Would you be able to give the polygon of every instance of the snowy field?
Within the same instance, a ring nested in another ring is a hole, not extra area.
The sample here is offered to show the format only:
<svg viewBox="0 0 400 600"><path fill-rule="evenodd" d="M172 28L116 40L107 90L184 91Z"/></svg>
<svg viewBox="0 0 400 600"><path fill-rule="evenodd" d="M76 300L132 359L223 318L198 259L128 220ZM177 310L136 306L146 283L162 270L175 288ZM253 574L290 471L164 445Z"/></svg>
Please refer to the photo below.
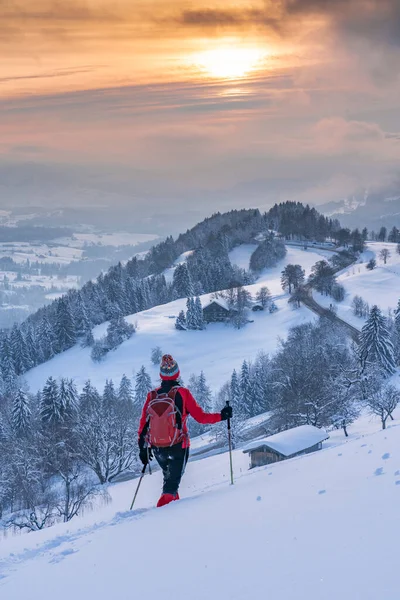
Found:
<svg viewBox="0 0 400 600"><path fill-rule="evenodd" d="M306 251L289 247L287 255L276 268L263 271L257 283L247 287L253 294L264 285L268 286L279 309L275 314L267 312L251 313L251 317L254 321L239 331L223 324L211 324L203 331L176 331L175 318L187 302L182 299L127 317L127 321L138 324L137 333L110 354L100 363L94 363L87 348L75 347L28 372L26 378L32 390L36 391L43 386L48 377L73 377L80 390L88 378L96 387L103 388L106 379L118 380L124 375L131 376L144 365L156 383L159 371L150 361L151 349L158 345L166 352L171 353L179 361L183 379L187 381L192 373L198 374L203 370L210 385L215 392L229 378L233 369L239 369L244 359L253 360L261 349L269 354L275 352L280 338L285 338L290 328L298 324L316 319L315 315L304 307L294 311L287 303L288 295L283 293L280 284L281 271L287 263L300 263L309 274L312 265L323 256L323 252ZM106 332L107 322L94 329L95 338L101 337ZM249 247L241 249L250 260ZM210 299L208 294L202 297L203 306ZM238 258L244 265L244 256Z"/></svg>
<svg viewBox="0 0 400 600"><path fill-rule="evenodd" d="M75 233L74 237L82 247L85 244L109 246L137 245L141 243L156 240L159 236L156 234L139 233L119 232L113 233Z"/></svg>
<svg viewBox="0 0 400 600"><path fill-rule="evenodd" d="M78 277L72 275L61 278L55 276L33 275L23 275L22 279L18 280L18 274L14 272L0 271L0 283L8 282L13 289L34 286L38 286L49 290L53 288L66 290L78 287Z"/></svg>
<svg viewBox="0 0 400 600"><path fill-rule="evenodd" d="M58 264L69 264L72 262L81 260L84 247L88 245L107 246L112 246L116 247L126 245L135 246L141 243L155 240L159 237L155 234L116 232L114 233L76 233L70 238L61 238L48 244L44 243L36 243L32 244L24 242L0 243L0 258L5 257L9 257L18 263L24 263L28 260L31 262L39 262L47 264L57 263Z"/></svg>
<svg viewBox="0 0 400 600"><path fill-rule="evenodd" d="M68 523L28 535L10 536L0 542L0 597L6 600L63 600L93 598L98 600L143 598L173 600L243 600L269 597L281 600L399 600L398 579L395 563L398 547L400 487L400 440L397 419L384 432L379 430L378 421L364 418L351 427L351 438L347 443L341 432L335 432L320 452L248 471L248 457L239 450L234 452L235 486L229 486L229 463L227 453L189 463L181 487L181 500L161 509L153 508L160 494L161 476L159 470L144 478L134 512L127 512L137 483L133 481L109 486L111 502ZM171 575L172 569L180 569L176 576Z"/></svg>
<svg viewBox="0 0 400 600"><path fill-rule="evenodd" d="M377 304L387 316L389 309L395 309L400 298L400 256L396 251L397 244L391 243L368 242L366 250L361 256L358 263L341 272L338 280L345 288L346 296L343 302L337 304L337 314L344 320L361 329L366 319L352 315L352 301L356 295L361 296L370 306ZM328 308L333 299L314 292L313 294L316 301ZM385 266L379 255L383 248L389 249L390 255ZM366 270L366 265L371 258L375 258L377 266L373 271Z"/></svg>
<svg viewBox="0 0 400 600"><path fill-rule="evenodd" d="M74 261L78 261L82 258L83 250L79 247L74 247L71 239L70 244L61 245L47 244L31 244L23 242L19 243L0 243L0 258L6 257L10 257L17 263L24 263L28 260L31 262L39 262L47 264L69 264Z"/></svg>

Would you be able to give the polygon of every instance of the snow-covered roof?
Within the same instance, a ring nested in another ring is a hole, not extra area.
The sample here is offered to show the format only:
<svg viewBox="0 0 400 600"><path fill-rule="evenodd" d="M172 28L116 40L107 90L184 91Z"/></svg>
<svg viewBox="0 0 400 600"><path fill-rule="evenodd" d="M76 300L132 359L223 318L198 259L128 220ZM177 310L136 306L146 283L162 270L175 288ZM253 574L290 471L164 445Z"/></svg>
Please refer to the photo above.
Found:
<svg viewBox="0 0 400 600"><path fill-rule="evenodd" d="M289 457L310 448L315 445L329 438L329 436L325 430L309 425L304 425L252 442L245 447L243 452L247 453L256 449L267 448L276 452L285 457Z"/></svg>
<svg viewBox="0 0 400 600"><path fill-rule="evenodd" d="M216 299L211 299L203 308L203 310L208 307L212 305L212 304L216 304L228 311L230 310L228 304L224 299L220 298Z"/></svg>

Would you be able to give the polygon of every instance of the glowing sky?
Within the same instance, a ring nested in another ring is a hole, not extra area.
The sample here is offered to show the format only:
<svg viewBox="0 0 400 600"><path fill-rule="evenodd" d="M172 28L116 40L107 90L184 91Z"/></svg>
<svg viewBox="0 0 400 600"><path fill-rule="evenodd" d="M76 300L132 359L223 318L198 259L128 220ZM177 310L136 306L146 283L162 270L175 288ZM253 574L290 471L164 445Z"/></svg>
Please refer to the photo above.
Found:
<svg viewBox="0 0 400 600"><path fill-rule="evenodd" d="M0 0L0 165L2 175L8 166L19 164L22 178L27 164L37 163L51 170L79 166L103 177L106 172L123 181L133 180L155 200L164 195L186 204L203 192L216 202L256 205L287 198L321 202L342 197L357 189L391 180L398 174L400 160L400 0L217 0L35 0Z"/></svg>

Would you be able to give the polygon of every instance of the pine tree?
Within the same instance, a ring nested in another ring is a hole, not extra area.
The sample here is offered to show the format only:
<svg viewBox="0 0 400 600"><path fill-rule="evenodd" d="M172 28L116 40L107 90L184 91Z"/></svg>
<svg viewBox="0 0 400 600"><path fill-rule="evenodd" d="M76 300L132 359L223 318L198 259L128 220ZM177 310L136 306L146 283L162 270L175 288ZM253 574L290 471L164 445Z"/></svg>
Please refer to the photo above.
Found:
<svg viewBox="0 0 400 600"><path fill-rule="evenodd" d="M100 395L96 389L92 385L89 379L85 384L81 393L79 401L79 408L81 413L88 414L94 413L100 409L101 405L101 399Z"/></svg>
<svg viewBox="0 0 400 600"><path fill-rule="evenodd" d="M19 327L15 324L13 327L10 338L10 344L12 352L13 357L14 367L16 375L20 375L24 373L32 366L30 360L27 347L21 331Z"/></svg>
<svg viewBox="0 0 400 600"><path fill-rule="evenodd" d="M230 389L231 403L233 410L236 414L241 414L243 413L241 401L241 396L240 383L238 375L235 369L234 369L231 376L230 385Z"/></svg>
<svg viewBox="0 0 400 600"><path fill-rule="evenodd" d="M63 412L63 407L61 403L58 384L54 378L50 376L47 380L43 389L41 397L40 416L43 423L47 425L51 425L55 426L60 424L63 420L64 415Z"/></svg>
<svg viewBox="0 0 400 600"><path fill-rule="evenodd" d="M240 379L241 411L243 415L247 418L254 416L252 413L252 387L250 377L250 371L249 366L246 360L242 364Z"/></svg>
<svg viewBox="0 0 400 600"><path fill-rule="evenodd" d="M106 381L103 394L103 405L109 409L116 403L117 397L115 390L114 384L112 380L106 380Z"/></svg>
<svg viewBox="0 0 400 600"><path fill-rule="evenodd" d="M159 365L161 361L163 353L161 349L158 345L151 350L151 361L153 365Z"/></svg>
<svg viewBox="0 0 400 600"><path fill-rule="evenodd" d="M62 352L72 347L76 342L75 325L72 316L67 298L63 296L58 302L56 310L55 330L56 342L56 348L58 352Z"/></svg>
<svg viewBox="0 0 400 600"><path fill-rule="evenodd" d="M190 275L186 262L178 265L175 269L173 277L173 286L176 293L177 298L182 298L189 297L193 295L193 287Z"/></svg>
<svg viewBox="0 0 400 600"><path fill-rule="evenodd" d="M60 382L59 389L59 395L60 401L62 408L64 419L71 421L75 420L78 412L78 393L75 385L72 379L62 378Z"/></svg>
<svg viewBox="0 0 400 600"><path fill-rule="evenodd" d="M191 390L196 400L200 405L205 412L211 412L212 408L212 393L210 388L207 383L206 378L202 370L200 374L195 380L195 385Z"/></svg>
<svg viewBox="0 0 400 600"><path fill-rule="evenodd" d="M361 331L359 349L359 357L362 369L364 371L368 364L378 364L389 374L394 373L395 369L394 351L389 332L386 324L386 320L378 307L375 304L372 308L368 319Z"/></svg>
<svg viewBox="0 0 400 600"><path fill-rule="evenodd" d="M399 299L397 307L395 311L395 326L397 333L398 336L400 336L400 301Z"/></svg>
<svg viewBox="0 0 400 600"><path fill-rule="evenodd" d="M194 320L196 327L196 329L201 330L205 329L204 328L204 324L203 311L201 301L199 297L196 297L194 307L195 318Z"/></svg>
<svg viewBox="0 0 400 600"><path fill-rule="evenodd" d="M27 432L30 426L31 414L30 404L29 399L26 393L21 389L19 389L16 394L13 400L12 409L12 424L14 431L18 434L23 434Z"/></svg>
<svg viewBox="0 0 400 600"><path fill-rule="evenodd" d="M195 304L193 298L188 298L187 301L186 323L186 327L188 330L192 330L196 329L196 313Z"/></svg>
<svg viewBox="0 0 400 600"><path fill-rule="evenodd" d="M133 406L133 399L134 395L133 392L133 388L131 380L124 374L121 380L118 392L118 400L120 404L130 410Z"/></svg>
<svg viewBox="0 0 400 600"><path fill-rule="evenodd" d="M178 330L182 331L187 329L187 326L185 312L182 310L181 310L175 322L175 328Z"/></svg>
<svg viewBox="0 0 400 600"><path fill-rule="evenodd" d="M136 375L135 381L135 385L134 402L136 408L142 407L146 399L148 393L152 388L151 378L146 371L145 367L142 366Z"/></svg>
<svg viewBox="0 0 400 600"><path fill-rule="evenodd" d="M126 321L122 315L119 315L118 317L111 320L107 329L106 342L109 349L115 349L125 341L131 337L135 331L135 327L131 324Z"/></svg>
<svg viewBox="0 0 400 600"><path fill-rule="evenodd" d="M2 376L4 387L4 394L11 395L15 391L16 387L17 376L15 372L14 362L12 358L12 352L10 346L9 340L7 336L3 337L0 360Z"/></svg>
<svg viewBox="0 0 400 600"><path fill-rule="evenodd" d="M92 325L90 319L89 319L87 310L81 294L79 294L77 300L76 307L76 311L74 315L75 319L75 333L77 338L81 340L82 346L87 347L92 346L94 341L92 331Z"/></svg>
<svg viewBox="0 0 400 600"><path fill-rule="evenodd" d="M56 354L57 344L55 335L54 330L49 320L46 315L44 315L39 325L38 332L38 343L40 351L41 356L44 362L50 359Z"/></svg>

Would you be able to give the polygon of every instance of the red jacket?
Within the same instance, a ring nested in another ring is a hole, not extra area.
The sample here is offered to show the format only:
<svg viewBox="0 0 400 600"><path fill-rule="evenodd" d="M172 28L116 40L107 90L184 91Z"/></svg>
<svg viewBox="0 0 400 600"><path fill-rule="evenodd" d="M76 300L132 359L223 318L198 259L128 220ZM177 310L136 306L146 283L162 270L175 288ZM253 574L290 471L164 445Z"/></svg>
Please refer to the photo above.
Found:
<svg viewBox="0 0 400 600"><path fill-rule="evenodd" d="M214 424L221 421L221 417L220 413L206 413L198 404L189 390L183 387L179 387L178 392L182 399L183 410L182 415L182 432L184 436L184 440L182 443L182 447L186 448L190 446L190 440L187 425L187 420L190 414L197 422L204 424ZM151 401L153 392L149 392L144 405L139 425L138 434L139 440L147 423L147 409L150 401ZM158 391L160 387L155 390Z"/></svg>

